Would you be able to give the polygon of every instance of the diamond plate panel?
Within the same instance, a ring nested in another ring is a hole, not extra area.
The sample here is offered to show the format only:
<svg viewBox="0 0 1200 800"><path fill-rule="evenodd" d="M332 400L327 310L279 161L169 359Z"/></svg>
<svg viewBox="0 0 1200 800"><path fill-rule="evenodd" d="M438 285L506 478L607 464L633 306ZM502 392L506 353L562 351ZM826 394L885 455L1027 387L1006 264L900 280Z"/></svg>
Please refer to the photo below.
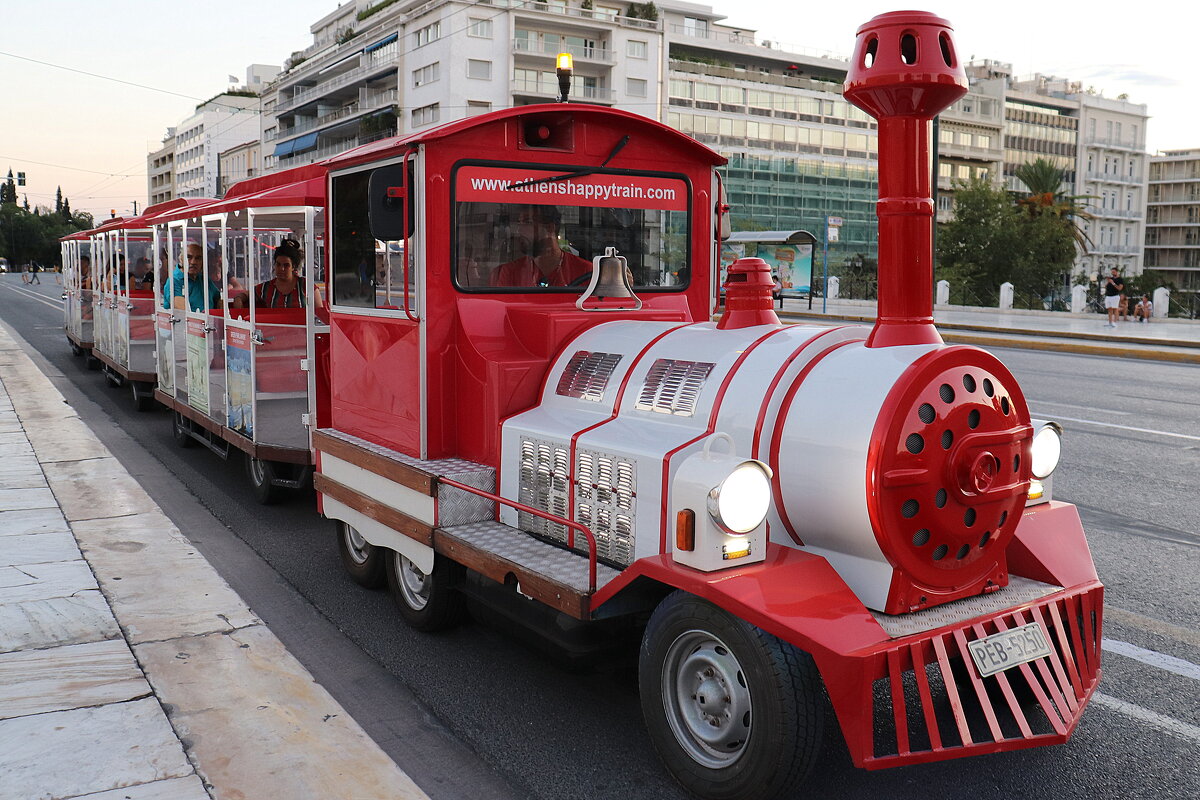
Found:
<svg viewBox="0 0 1200 800"><path fill-rule="evenodd" d="M588 559L575 553L535 539L514 528L495 521L471 523L442 529L447 533L479 549L499 556L506 560L568 586L581 593L588 592ZM618 576L619 570L597 563L597 589Z"/></svg>
<svg viewBox="0 0 1200 800"><path fill-rule="evenodd" d="M1060 587L1021 577L1012 575L1008 586L987 594L962 599L910 614L890 615L872 610L872 615L891 638L898 638L959 623L980 616L997 614L1014 606L1035 600L1061 590Z"/></svg>

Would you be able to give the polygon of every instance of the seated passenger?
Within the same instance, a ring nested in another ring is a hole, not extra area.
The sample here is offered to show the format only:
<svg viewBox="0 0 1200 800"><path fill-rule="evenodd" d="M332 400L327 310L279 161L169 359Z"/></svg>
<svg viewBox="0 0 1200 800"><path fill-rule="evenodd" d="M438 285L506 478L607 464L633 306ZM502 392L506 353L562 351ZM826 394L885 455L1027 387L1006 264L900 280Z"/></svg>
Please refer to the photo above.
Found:
<svg viewBox="0 0 1200 800"><path fill-rule="evenodd" d="M140 257L137 262L132 277L133 290L152 291L154 287L154 272L149 259L144 257Z"/></svg>
<svg viewBox="0 0 1200 800"><path fill-rule="evenodd" d="M200 244L192 242L186 246L188 303L187 308L194 312L205 310L205 296L207 288L208 309L221 308L221 296L220 287L205 279L203 275L203 252ZM175 308L184 308L183 290L184 286L184 271L177 267L172 276L172 303Z"/></svg>
<svg viewBox="0 0 1200 800"><path fill-rule="evenodd" d="M256 286L254 292L256 306L260 308L303 308L305 304L304 292L299 271L302 264L303 256L298 240L288 238L283 240L275 250L273 262L275 277ZM248 308L248 294L244 292L231 303L234 308Z"/></svg>
<svg viewBox="0 0 1200 800"><path fill-rule="evenodd" d="M497 267L491 277L491 286L534 287L567 286L576 281L580 281L592 271L592 263L563 249L560 242L561 216L556 206L528 206L520 209L517 219L518 245L526 255Z"/></svg>

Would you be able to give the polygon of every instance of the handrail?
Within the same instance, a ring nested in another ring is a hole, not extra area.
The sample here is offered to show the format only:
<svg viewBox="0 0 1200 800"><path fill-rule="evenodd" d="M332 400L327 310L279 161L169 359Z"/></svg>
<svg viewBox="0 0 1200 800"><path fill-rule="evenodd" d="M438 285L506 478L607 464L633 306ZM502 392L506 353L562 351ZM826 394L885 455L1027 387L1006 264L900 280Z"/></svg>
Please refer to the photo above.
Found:
<svg viewBox="0 0 1200 800"><path fill-rule="evenodd" d="M435 476L438 482L514 508L519 511L529 513L554 523L566 526L575 531L581 532L588 539L589 594L594 594L596 590L597 548L594 534L584 525L549 513L522 503L504 498L497 494L480 489L443 476Z"/></svg>

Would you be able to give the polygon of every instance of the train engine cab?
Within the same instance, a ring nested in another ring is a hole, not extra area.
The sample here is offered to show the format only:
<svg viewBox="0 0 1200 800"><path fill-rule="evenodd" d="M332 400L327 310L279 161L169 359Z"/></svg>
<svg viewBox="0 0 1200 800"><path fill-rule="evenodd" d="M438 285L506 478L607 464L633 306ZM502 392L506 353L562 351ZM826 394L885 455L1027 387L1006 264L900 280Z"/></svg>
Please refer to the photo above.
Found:
<svg viewBox="0 0 1200 800"><path fill-rule="evenodd" d="M1098 683L1102 594L1076 509L1048 497L1058 430L1031 420L1020 386L1000 361L975 347L945 346L933 325L928 153L930 120L966 90L947 22L922 11L882 15L861 28L845 94L880 120L880 303L876 326L781 324L773 309L769 268L753 258L729 266L724 314L712 320L721 207L717 154L656 122L612 109L567 104L513 108L352 151L330 165L331 424L315 432L317 502L336 524L343 563L359 584L388 585L406 622L429 631L455 622L465 593L510 597L509 616L554 614L562 625L643 625L638 680L647 729L663 761L684 787L703 797L768 798L790 791L815 764L826 691L855 764L875 768L1064 742Z"/></svg>

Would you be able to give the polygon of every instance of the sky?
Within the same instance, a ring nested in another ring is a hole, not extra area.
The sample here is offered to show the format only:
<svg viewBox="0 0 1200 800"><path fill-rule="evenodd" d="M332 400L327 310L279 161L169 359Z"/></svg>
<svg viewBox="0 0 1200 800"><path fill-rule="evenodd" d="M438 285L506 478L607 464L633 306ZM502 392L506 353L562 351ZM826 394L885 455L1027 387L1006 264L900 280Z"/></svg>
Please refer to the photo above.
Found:
<svg viewBox="0 0 1200 800"><path fill-rule="evenodd" d="M131 214L135 199L142 208L146 197L146 154L159 148L166 129L190 115L197 104L228 88L231 74L242 83L248 63L282 64L289 54L311 44L310 25L336 7L336 0L213 0L194 4L168 0L0 0L0 179L10 169L27 173L27 186L18 189L34 205L53 206L59 185L74 209L90 211L98 217ZM1200 12L1183 10L1189 4L1152 0L1135 4L1097 0L1083 5L1012 0L1002 3L943 2L918 5L951 21L960 55L1009 62L1017 78L1039 73L1074 79L1112 99L1125 92L1133 103L1145 103L1151 116L1146 132L1148 150L1200 148L1200 69L1196 68L1194 31ZM711 5L731 25L758 29L759 36L807 50L849 55L857 28L876 14L913 5L897 2L801 4L769 0L713 0Z"/></svg>

